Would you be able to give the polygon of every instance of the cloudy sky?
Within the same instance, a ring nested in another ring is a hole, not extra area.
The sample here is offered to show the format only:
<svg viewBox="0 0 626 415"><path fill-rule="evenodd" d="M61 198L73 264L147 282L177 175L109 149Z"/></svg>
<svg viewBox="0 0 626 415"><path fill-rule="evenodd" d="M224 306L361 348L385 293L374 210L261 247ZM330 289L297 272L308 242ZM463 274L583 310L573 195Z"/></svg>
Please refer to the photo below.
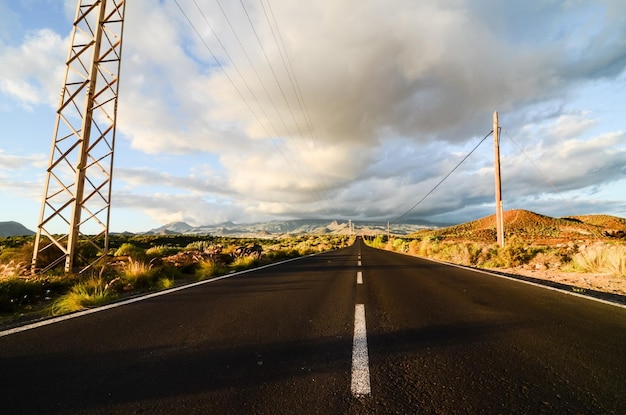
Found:
<svg viewBox="0 0 626 415"><path fill-rule="evenodd" d="M500 113L504 209L526 209L553 216L602 213L626 217L626 2L619 0L554 0L510 2L495 0L321 0L310 2L287 0L132 0L127 6L118 118L111 219L111 231L144 231L175 220L197 225L227 221L252 222L280 218L318 218L393 221L405 214L468 154L491 131L493 110ZM0 0L0 221L14 220L36 230L59 95L77 0ZM493 144L490 137L441 186L402 219L457 223L494 213Z"/></svg>

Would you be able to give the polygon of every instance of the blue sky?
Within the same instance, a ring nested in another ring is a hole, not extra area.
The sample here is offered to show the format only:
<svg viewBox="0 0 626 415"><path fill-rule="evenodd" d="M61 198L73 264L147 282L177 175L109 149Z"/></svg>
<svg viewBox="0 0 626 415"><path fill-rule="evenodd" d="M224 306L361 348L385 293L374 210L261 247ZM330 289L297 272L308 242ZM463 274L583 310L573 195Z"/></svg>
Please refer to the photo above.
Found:
<svg viewBox="0 0 626 415"><path fill-rule="evenodd" d="M203 38L201 42L174 1L136 0L127 4L110 230L140 232L180 219L194 225L224 222L251 222L282 218L316 218L394 221L435 186L490 130L493 110L500 112L504 209L526 209L553 216L600 213L626 217L626 2L559 0L515 2L456 0L428 2L409 0L323 0L305 3L281 0L244 0L245 11L239 2L220 0L177 0ZM15 220L34 230L37 225L57 106L76 0L0 0L0 221ZM407 218L452 223L476 219L494 212L493 149L490 138ZM209 50L218 58L224 70L214 61Z"/></svg>

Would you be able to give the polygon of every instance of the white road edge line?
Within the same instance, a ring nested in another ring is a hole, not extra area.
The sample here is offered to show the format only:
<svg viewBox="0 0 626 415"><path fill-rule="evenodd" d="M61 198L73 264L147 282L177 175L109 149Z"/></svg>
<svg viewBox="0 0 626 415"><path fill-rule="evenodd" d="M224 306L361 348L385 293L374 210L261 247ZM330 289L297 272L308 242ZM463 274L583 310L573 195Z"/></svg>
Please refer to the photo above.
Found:
<svg viewBox="0 0 626 415"><path fill-rule="evenodd" d="M364 304L355 304L355 311L354 337L353 342L352 365L351 391L354 396L363 396L371 394L368 351L367 344L365 310Z"/></svg>
<svg viewBox="0 0 626 415"><path fill-rule="evenodd" d="M357 284L363 284L363 276L361 271L358 271L357 274Z"/></svg>
<svg viewBox="0 0 626 415"><path fill-rule="evenodd" d="M164 295L183 290L229 278L255 271L302 259L320 254L315 252L314 254L308 255L249 269L197 282L188 284L157 292L113 303L99 307L85 310L61 316L54 318L48 319L2 331L0 331L0 337L6 336L29 330L48 325L79 317L111 309L141 301Z"/></svg>

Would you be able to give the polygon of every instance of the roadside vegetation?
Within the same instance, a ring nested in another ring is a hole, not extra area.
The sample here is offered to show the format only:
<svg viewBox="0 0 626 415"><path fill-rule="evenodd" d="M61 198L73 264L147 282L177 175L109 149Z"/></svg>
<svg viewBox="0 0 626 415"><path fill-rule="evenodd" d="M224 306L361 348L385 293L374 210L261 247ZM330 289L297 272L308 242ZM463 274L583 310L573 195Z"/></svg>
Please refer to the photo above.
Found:
<svg viewBox="0 0 626 415"><path fill-rule="evenodd" d="M191 282L202 280L275 262L348 246L354 242L354 238L342 235L310 235L278 239L233 238L191 235L110 235L110 257L100 262L99 268L91 270L87 275L65 275L61 266L43 275L31 275L30 267L33 247L33 237L16 237L0 238L0 324L23 318L37 318L68 313L108 303L115 300L149 291L160 290ZM90 253L85 250L79 253L84 257L89 258Z"/></svg>
<svg viewBox="0 0 626 415"><path fill-rule="evenodd" d="M482 268L509 268L542 271L549 270L567 272L605 274L618 277L626 277L626 219L607 215L590 215L561 218L554 218L523 210L512 210L504 212L505 245L502 249L496 243L496 228L494 215L447 228L420 231L406 238L391 238L381 235L367 242L376 247L463 265Z"/></svg>
<svg viewBox="0 0 626 415"><path fill-rule="evenodd" d="M622 243L597 241L589 244L585 243L579 244L571 242L554 246L532 244L519 237L510 235L503 249L493 242L471 242L428 237L422 238L392 238L388 241L386 236L380 235L368 241L369 245L378 248L425 257L441 261L474 267L485 268L522 268L542 270L550 269L568 272L576 272L609 274L626 277L626 245Z"/></svg>

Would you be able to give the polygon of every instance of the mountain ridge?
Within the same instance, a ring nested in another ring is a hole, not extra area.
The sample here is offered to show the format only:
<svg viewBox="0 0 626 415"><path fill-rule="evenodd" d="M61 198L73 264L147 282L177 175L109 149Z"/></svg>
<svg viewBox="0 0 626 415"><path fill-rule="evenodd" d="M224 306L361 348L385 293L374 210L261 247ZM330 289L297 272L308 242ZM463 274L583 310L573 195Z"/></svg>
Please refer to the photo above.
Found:
<svg viewBox="0 0 626 415"><path fill-rule="evenodd" d="M244 237L251 236L276 237L283 236L309 234L351 234L350 222L336 219L293 219L289 220L276 220L264 222L237 224L230 222L226 222L210 225L190 226L184 230L180 222L175 222L150 230L145 234L170 234L177 233L200 234L208 234L222 236ZM372 221L352 221L355 233L368 234L387 232L387 223ZM425 222L421 224L414 223L400 224L390 224L391 233L398 235L406 235L420 230L438 228L433 224Z"/></svg>
<svg viewBox="0 0 626 415"><path fill-rule="evenodd" d="M30 236L36 233L27 228L19 222L11 221L4 221L0 223L0 237L23 236Z"/></svg>

